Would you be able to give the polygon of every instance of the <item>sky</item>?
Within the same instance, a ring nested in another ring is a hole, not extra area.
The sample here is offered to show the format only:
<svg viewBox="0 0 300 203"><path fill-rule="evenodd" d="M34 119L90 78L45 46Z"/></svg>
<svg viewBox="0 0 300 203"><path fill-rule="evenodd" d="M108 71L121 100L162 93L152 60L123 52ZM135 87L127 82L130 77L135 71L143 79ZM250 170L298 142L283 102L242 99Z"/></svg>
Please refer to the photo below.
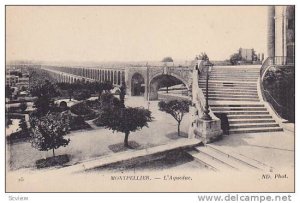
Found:
<svg viewBox="0 0 300 203"><path fill-rule="evenodd" d="M67 6L34 6L6 6L6 61L16 60L65 61L157 61L169 55L175 60L190 60L202 52L206 52L211 60L222 60L227 59L241 47L246 48L254 48L257 53L266 53L267 39L267 7L261 6L167 6L131 6L121 7L101 6L77 7Z"/></svg>

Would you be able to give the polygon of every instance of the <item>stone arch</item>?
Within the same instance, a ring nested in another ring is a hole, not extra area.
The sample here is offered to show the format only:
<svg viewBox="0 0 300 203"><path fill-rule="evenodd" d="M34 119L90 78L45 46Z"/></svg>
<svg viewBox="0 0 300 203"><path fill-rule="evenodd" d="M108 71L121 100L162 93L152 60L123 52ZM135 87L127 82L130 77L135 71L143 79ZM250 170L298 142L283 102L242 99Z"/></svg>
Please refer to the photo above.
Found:
<svg viewBox="0 0 300 203"><path fill-rule="evenodd" d="M134 96L143 96L145 92L145 79L142 74L138 73L134 73L131 78L131 95Z"/></svg>
<svg viewBox="0 0 300 203"><path fill-rule="evenodd" d="M165 85L168 80L170 80L170 83L171 85L184 84L185 87L187 91L186 90L187 94L189 90L189 85L187 81L183 79L179 76L173 73L169 73L171 74L157 74L153 76L150 80L149 85L149 99L152 100L157 100L158 98L158 90Z"/></svg>

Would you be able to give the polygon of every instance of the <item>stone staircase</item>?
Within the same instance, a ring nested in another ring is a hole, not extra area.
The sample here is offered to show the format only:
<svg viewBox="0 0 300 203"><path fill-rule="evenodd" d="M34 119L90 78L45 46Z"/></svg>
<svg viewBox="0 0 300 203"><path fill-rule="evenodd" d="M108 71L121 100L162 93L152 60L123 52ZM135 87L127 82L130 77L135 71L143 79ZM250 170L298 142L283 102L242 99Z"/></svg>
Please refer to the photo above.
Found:
<svg viewBox="0 0 300 203"><path fill-rule="evenodd" d="M208 144L200 147L195 147L194 150L187 151L188 154L193 157L195 161L196 161L207 168L217 172L222 172L230 170L237 171L247 171L251 170L253 171L258 170L268 172L272 171L273 167L267 165L257 160L235 153L218 149L218 147L213 145Z"/></svg>
<svg viewBox="0 0 300 203"><path fill-rule="evenodd" d="M209 74L209 87L208 91L209 95L209 103L211 110L215 113L224 113L227 115L229 124L229 134L244 133L252 133L267 132L284 131L275 120L265 106L264 102L260 101L257 89L257 83L260 73L260 66L214 66ZM199 78L199 87L202 88L204 94L206 97L206 74L204 71Z"/></svg>

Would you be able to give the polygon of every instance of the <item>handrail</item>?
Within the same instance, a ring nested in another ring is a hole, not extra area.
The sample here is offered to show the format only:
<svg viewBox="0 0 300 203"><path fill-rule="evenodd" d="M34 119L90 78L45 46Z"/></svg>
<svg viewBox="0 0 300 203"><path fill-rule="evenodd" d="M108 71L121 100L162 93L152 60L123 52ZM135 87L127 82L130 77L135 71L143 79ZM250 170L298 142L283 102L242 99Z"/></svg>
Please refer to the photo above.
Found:
<svg viewBox="0 0 300 203"><path fill-rule="evenodd" d="M278 66L290 65L294 65L294 58L292 58L284 56L277 56L273 57L268 57L264 62L260 70L260 76L259 83L263 100L269 103L271 107L277 115L281 118L283 113L286 108L280 104L276 100L270 93L268 90L264 89L263 82L264 77L267 72L271 67Z"/></svg>

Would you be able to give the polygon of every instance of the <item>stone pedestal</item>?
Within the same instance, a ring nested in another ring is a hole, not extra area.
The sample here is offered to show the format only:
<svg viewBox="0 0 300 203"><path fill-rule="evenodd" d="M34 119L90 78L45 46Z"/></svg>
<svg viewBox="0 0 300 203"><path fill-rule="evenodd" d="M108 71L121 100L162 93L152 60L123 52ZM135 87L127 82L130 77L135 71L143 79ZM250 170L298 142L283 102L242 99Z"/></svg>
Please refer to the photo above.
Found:
<svg viewBox="0 0 300 203"><path fill-rule="evenodd" d="M201 139L204 144L210 143L221 138L223 133L221 127L221 122L219 119L215 119L207 121L207 120L198 119L196 122L196 125L194 129L195 138Z"/></svg>

